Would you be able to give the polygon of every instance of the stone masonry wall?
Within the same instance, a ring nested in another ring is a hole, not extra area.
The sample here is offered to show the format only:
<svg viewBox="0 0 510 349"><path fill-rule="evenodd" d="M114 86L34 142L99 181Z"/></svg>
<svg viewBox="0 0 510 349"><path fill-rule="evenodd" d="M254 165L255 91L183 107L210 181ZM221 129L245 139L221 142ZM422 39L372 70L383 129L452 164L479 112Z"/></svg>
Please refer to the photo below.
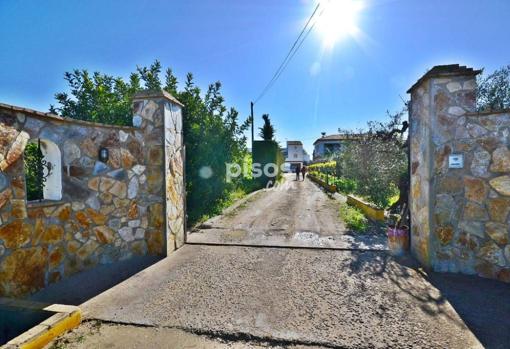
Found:
<svg viewBox="0 0 510 349"><path fill-rule="evenodd" d="M164 92L141 94L134 99L134 127L117 127L66 119L8 105L0 105L0 296L21 296L38 290L65 277L100 264L108 264L138 255L163 255L176 248L175 235L183 236L184 201L182 187L182 153L175 151L165 157L165 139L174 137L173 149L180 149L182 142L180 127L165 127L165 108L177 110L172 121L181 124L180 103ZM27 202L23 161L23 153L27 141L39 139L52 141L61 151L61 166L53 171L62 171L62 199L58 201ZM109 149L109 160L104 164L97 159L100 146ZM165 162L168 157L173 163L173 178L166 178ZM175 194L167 200L165 193L169 190L168 185L175 189ZM173 214L167 223L165 211L169 209Z"/></svg>
<svg viewBox="0 0 510 349"><path fill-rule="evenodd" d="M429 116L430 98L429 84L425 84L413 92L412 101L412 115L410 115L410 150L412 163L411 170L412 174L410 182L410 209L412 213L411 242L411 248L420 262L425 265L430 265L429 249L430 231L430 212L429 203L431 174L429 165L431 157L429 143L431 126Z"/></svg>
<svg viewBox="0 0 510 349"><path fill-rule="evenodd" d="M510 112L486 113L475 113L477 71L459 66L434 67L411 90L410 134L411 148L411 177L412 251L423 264L437 271L461 272L510 282L510 237L509 233L510 191L510 152L509 148ZM464 158L464 168L449 168L449 158L450 154L462 154Z"/></svg>
<svg viewBox="0 0 510 349"><path fill-rule="evenodd" d="M165 92L162 99L159 93L155 95L150 92L138 94L134 100L134 106L135 118L139 117L151 123L156 116L152 116L154 110L158 111L157 119L163 121L164 133L164 137L161 144L163 147L163 154L159 154L160 149L158 146L157 163L152 164L159 166L153 170L159 176L163 176L164 189L163 193L166 193L166 207L160 209L166 216L166 253L170 253L184 244L185 236L184 224L185 224L185 208L184 167L184 156L182 130L182 104L170 95ZM163 173L158 172L163 164ZM145 127L144 122L141 126Z"/></svg>

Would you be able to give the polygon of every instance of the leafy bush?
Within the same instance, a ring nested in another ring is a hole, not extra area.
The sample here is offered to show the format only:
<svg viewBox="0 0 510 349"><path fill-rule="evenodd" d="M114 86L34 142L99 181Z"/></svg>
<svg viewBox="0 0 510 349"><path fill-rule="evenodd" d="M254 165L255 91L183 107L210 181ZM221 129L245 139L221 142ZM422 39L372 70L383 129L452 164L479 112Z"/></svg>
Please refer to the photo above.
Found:
<svg viewBox="0 0 510 349"><path fill-rule="evenodd" d="M360 210L356 208L350 206L345 203L340 206L340 216L343 220L348 228L356 232L363 232L367 230L369 226L368 220Z"/></svg>
<svg viewBox="0 0 510 349"><path fill-rule="evenodd" d="M355 180L350 179L342 177L338 177L336 173L337 163L336 161L330 161L326 162L313 164L308 167L310 172L316 177L326 182L326 180L329 184L336 185L339 192L346 194L354 193L357 188L357 184Z"/></svg>
<svg viewBox="0 0 510 349"><path fill-rule="evenodd" d="M173 95L185 105L183 109L183 132L186 149L186 186L188 218L191 224L206 216L220 212L224 205L229 202L230 193L240 190L251 190L250 186L245 179L239 177L230 183L226 182L226 163L236 163L242 165L247 154L245 132L249 125L249 120L240 123L238 112L233 108L227 108L221 92L221 82L216 82L209 85L205 93L196 85L192 73L187 73L183 88L179 90L178 81L171 69L166 69L164 84L160 79L161 65L158 60L148 67L139 67L131 74L128 83L119 77L114 77L96 72L90 75L87 70L76 70L65 73L64 79L68 82L70 93L64 92L55 94L58 106L50 106L50 111L66 117L109 124L124 125L132 125L132 96L141 89L158 90L163 89Z"/></svg>
<svg viewBox="0 0 510 349"><path fill-rule="evenodd" d="M338 156L337 165L342 176L357 182L356 195L364 198L381 208L387 208L391 198L399 192L398 185L403 174L407 175L408 168L407 143L404 134L408 126L407 122L401 122L408 110L404 108L401 112L389 114L389 122L369 122L367 131L357 130L356 136Z"/></svg>
<svg viewBox="0 0 510 349"><path fill-rule="evenodd" d="M342 166L345 166L344 171L346 177L337 177L329 172L333 168L331 164L324 166L311 166L310 174L331 185L336 185L338 192L345 194L354 194L362 198L378 207L385 208L393 202L396 194L398 200L398 190L395 182L394 173L389 170L384 171L383 166L378 168L367 164L365 168L354 161L347 157L353 155L347 149L345 154L341 155ZM390 167L395 166L396 170L405 171L406 167L406 158L401 157L399 161L395 161ZM394 161L390 158L383 161L389 162ZM378 159L380 154L377 154L372 157ZM403 152L400 156L406 156ZM333 160L332 164L337 164Z"/></svg>
<svg viewBox="0 0 510 349"><path fill-rule="evenodd" d="M355 193L357 190L357 184L354 180L346 178L335 178L334 182L333 182L337 187L338 191L342 193L347 194Z"/></svg>
<svg viewBox="0 0 510 349"><path fill-rule="evenodd" d="M39 200L43 199L44 179L43 166L42 168L41 163L43 156L37 144L30 141L26 146L24 153L24 166L27 196L27 201Z"/></svg>
<svg viewBox="0 0 510 349"><path fill-rule="evenodd" d="M506 109L510 108L510 65L501 68L495 71L487 77L480 75L478 79L477 102L477 109L480 111L490 111Z"/></svg>
<svg viewBox="0 0 510 349"><path fill-rule="evenodd" d="M407 155L400 145L393 142L388 142L376 139L372 139L365 142L358 142L350 144L347 148L341 155L341 165L344 176L349 179L356 181L357 185L356 190L356 194L366 198L373 203L382 208L387 207L390 199L398 192L397 186L401 173L407 170Z"/></svg>
<svg viewBox="0 0 510 349"><path fill-rule="evenodd" d="M328 161L330 162L325 162L312 164L308 166L309 171L324 173L335 174L336 162L334 161Z"/></svg>
<svg viewBox="0 0 510 349"><path fill-rule="evenodd" d="M134 94L142 89L140 82L140 76L136 73L132 73L128 82L119 77L115 77L97 72L91 74L86 70L75 69L64 74L64 78L67 82L71 93L63 92L55 94L55 98L60 106L50 106L50 112L66 117L87 121L116 125L121 125L128 126L132 125L132 98Z"/></svg>

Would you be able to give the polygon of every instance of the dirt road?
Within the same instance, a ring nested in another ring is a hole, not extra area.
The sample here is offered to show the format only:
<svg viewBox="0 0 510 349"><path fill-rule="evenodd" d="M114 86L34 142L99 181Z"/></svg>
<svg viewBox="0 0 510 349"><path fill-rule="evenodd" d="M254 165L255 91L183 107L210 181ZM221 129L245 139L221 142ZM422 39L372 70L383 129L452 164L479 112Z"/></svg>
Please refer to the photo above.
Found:
<svg viewBox="0 0 510 349"><path fill-rule="evenodd" d="M372 233L366 234L350 234L339 216L339 200L330 197L309 180L301 181L294 181L294 175L287 174L285 182L275 188L260 191L251 196L245 201L221 215L206 222L188 236L188 243L204 243L293 247L321 247L345 249L365 249L380 250L386 248L386 237Z"/></svg>

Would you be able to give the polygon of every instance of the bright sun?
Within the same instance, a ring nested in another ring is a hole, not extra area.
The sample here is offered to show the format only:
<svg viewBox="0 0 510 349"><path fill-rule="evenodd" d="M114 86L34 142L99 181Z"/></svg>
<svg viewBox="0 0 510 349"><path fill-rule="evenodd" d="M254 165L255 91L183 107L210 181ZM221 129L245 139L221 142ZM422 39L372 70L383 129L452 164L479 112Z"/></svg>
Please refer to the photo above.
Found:
<svg viewBox="0 0 510 349"><path fill-rule="evenodd" d="M358 16L364 5L362 0L321 0L321 6L320 15L316 23L316 27L323 40L325 46L330 47L334 46L335 43L346 36L354 36L359 32L358 23Z"/></svg>

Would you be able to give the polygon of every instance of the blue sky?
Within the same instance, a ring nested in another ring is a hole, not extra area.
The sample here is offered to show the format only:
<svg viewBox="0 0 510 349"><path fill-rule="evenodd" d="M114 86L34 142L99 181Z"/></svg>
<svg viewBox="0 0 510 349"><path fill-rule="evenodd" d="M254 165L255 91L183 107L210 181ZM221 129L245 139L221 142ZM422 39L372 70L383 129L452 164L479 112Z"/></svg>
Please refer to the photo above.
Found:
<svg viewBox="0 0 510 349"><path fill-rule="evenodd" d="M62 73L73 68L87 68L125 77L139 65L148 65L157 57L165 67L172 67L181 81L187 72L193 72L199 84L204 88L211 82L221 80L228 105L237 108L243 117L249 115L249 102L257 97L278 66L315 6L313 0L257 0L105 1L52 1L0 0L0 101L46 111L55 93L66 89ZM276 84L255 107L257 127L262 123L261 113L269 113L276 127L278 141L303 140L308 151L320 132L334 133L339 128L355 128L363 126L367 120L384 119L385 111L399 109L406 90L429 68L436 64L459 63L491 71L510 62L509 28L510 0L365 0L366 5L359 18L358 24L365 37L361 42L348 38L340 42L331 50L324 50L321 38L317 33L312 33Z"/></svg>

